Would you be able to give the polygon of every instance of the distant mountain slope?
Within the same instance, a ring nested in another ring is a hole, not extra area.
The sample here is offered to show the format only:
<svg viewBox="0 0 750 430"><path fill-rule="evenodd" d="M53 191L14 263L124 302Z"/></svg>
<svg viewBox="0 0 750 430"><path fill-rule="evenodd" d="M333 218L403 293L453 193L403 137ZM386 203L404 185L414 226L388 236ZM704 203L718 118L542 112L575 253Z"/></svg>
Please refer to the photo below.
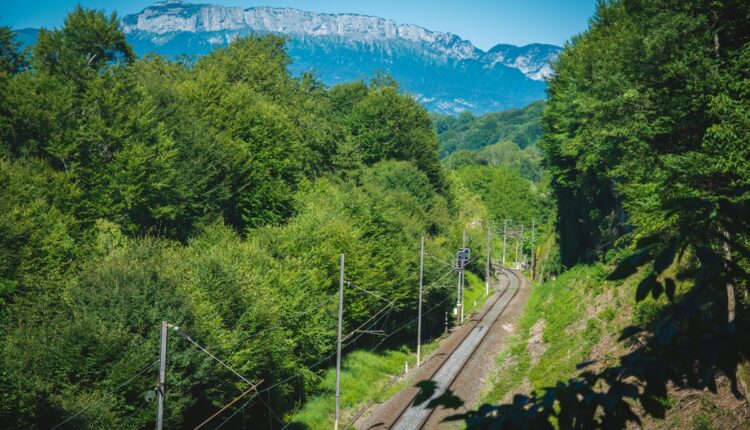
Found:
<svg viewBox="0 0 750 430"><path fill-rule="evenodd" d="M478 114L522 106L545 97L545 79L551 72L549 63L561 49L557 46L538 44L524 46L498 45L487 52L478 49L470 42L450 33L431 31L415 25L401 24L377 17L352 14L326 14L287 8L251 7L246 9L206 4L194 4L173 0L153 4L138 13L124 16L121 21L123 30L139 55L154 52L173 57L183 54L201 56L241 35L273 33L288 36L288 50L294 61L290 67L293 74L312 71L325 83L330 85L355 79L367 79L378 72L388 72L409 92L432 112L455 114L466 110ZM22 39L27 43L32 30L25 30Z"/></svg>
<svg viewBox="0 0 750 430"><path fill-rule="evenodd" d="M487 113L481 116L475 116L468 112L455 116L433 115L433 119L438 135L440 156L445 157L455 152L464 150L475 151L500 142L513 142L520 150L532 145L540 138L542 132L540 118L544 105L544 101L537 101L521 109L512 109L500 112Z"/></svg>

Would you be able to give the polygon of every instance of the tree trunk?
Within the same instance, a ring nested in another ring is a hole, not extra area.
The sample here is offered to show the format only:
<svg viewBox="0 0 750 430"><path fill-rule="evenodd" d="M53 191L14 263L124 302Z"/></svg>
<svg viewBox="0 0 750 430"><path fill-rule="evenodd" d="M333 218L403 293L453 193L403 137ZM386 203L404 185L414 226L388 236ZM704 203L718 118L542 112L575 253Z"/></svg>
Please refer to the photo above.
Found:
<svg viewBox="0 0 750 430"><path fill-rule="evenodd" d="M738 388L744 398L745 405L750 411L750 399L748 399L748 388L745 379L749 367L747 363L739 362L734 375L736 379ZM736 319L736 286L729 280L726 285L727 301L727 320L728 324L732 324ZM729 231L723 230L724 239L723 248L725 261L724 268L727 272L730 269L729 264L732 258L732 251L729 242Z"/></svg>

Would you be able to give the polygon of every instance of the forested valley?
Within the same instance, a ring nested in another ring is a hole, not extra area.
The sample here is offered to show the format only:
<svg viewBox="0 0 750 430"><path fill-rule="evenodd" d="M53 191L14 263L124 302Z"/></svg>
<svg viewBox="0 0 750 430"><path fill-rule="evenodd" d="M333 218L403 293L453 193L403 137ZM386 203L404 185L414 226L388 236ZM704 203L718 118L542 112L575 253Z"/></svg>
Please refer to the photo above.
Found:
<svg viewBox="0 0 750 430"><path fill-rule="evenodd" d="M22 51L9 28L0 29L0 293L0 421L11 428L143 428L154 426L153 398L159 346L159 321L168 320L187 338L170 334L165 426L191 429L247 388L233 372L262 383L260 396L227 425L238 428L262 417L260 426L279 427L279 420L327 389L324 372L335 362L339 254L346 254L346 279L358 288L346 288L344 327L346 333L381 315L373 329L394 335L386 337L359 333L346 344L345 353L358 349L412 348L420 237L424 235L431 259L425 267L425 281L436 282L444 275L468 225L468 245L480 247L488 224L512 215L518 220L542 219L549 209L534 183L510 167L496 171L466 165L458 171L444 169L439 161L437 136L430 115L387 76L326 88L312 75L290 76L282 37L245 37L202 58L135 57L118 26L117 17L78 7L68 15L62 28L41 31L36 45ZM450 309L451 289L435 288L426 292L425 337L441 335L444 312ZM192 340L222 359L225 368L197 349ZM478 253L471 270L483 275L484 257ZM491 190L510 185L515 192L501 196ZM538 162L527 170L538 180Z"/></svg>
<svg viewBox="0 0 750 430"><path fill-rule="evenodd" d="M312 74L290 76L283 38L272 35L241 37L201 58L135 57L113 15L77 7L59 29L41 31L35 46L21 50L10 28L0 27L0 423L9 428L152 428L161 320L181 328L170 335L166 428L193 428L249 388L244 378L260 384L254 400L237 404L217 422L230 428L331 428L332 372L335 361L340 254L346 255L344 406L350 414L364 402L383 400L383 381L400 372L414 350L420 239L426 237L424 339L428 345L441 337L453 304L452 258L464 240L474 252L468 275L469 288L484 282L486 231L502 234L505 223L537 226L534 247L527 228L520 239L536 263L529 301L506 348L496 357L498 373L485 383L482 402L451 418L470 428L530 429L605 428L746 428L750 420L750 318L750 1L611 0L599 2L587 30L571 39L554 62L546 99L523 108L478 116L429 114L387 74L327 88ZM442 397L444 407L456 407L456 398Z"/></svg>

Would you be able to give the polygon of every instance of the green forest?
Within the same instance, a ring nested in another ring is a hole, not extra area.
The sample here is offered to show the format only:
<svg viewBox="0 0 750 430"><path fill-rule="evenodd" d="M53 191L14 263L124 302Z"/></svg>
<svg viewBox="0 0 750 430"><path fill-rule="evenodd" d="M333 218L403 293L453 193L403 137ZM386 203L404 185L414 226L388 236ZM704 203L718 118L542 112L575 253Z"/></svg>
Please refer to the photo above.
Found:
<svg viewBox="0 0 750 430"><path fill-rule="evenodd" d="M505 225L523 226L523 249L531 248L531 223L537 228L532 254L538 262L526 312L520 319L521 338L500 356L516 360L480 404L451 418L470 428L504 429L633 428L648 419L665 420L674 406L674 390L713 392L725 385L746 407L750 375L750 1L607 0L598 2L587 30L572 38L552 65L546 99L520 109L482 115L443 116L428 113L387 74L330 87L311 74L291 76L284 38L272 35L241 37L201 58L136 57L113 15L76 6L58 29L40 31L36 45L22 49L10 27L0 27L0 422L8 429L93 428L152 428L161 320L180 327L170 332L165 428L194 428L248 389L247 381L260 382L258 394L211 423L229 428L328 428L336 346L340 254L345 254L344 335L345 381L360 391L345 394L348 407L385 396L382 381L400 369L415 347L420 238L426 238L424 342L439 340L454 302L452 259L464 240L473 251L468 284L483 284L487 229L498 238ZM546 320L547 361L531 364L526 344L539 320ZM588 353L607 334L619 345L600 360L588 360ZM533 390L509 392L529 381ZM597 305L592 318L585 322L581 315Z"/></svg>
<svg viewBox="0 0 750 430"><path fill-rule="evenodd" d="M652 418L651 426L669 428L664 421L678 402L675 392L716 393L719 386L727 386L739 409L716 409L715 414L730 417L747 407L750 380L750 295L748 289L750 262L750 85L750 3L743 1L620 0L599 2L587 30L571 39L555 62L541 119L542 136L538 144L555 203L556 233L561 266L572 269L556 283L546 284L533 297L524 323L528 329L540 316L562 325L544 335L546 340L563 352L573 337L558 338L579 317L566 309L621 287L634 295L634 309L609 309L590 321L581 344L596 345L602 328L620 314L633 312L632 323L619 332L621 354L583 362L546 381L543 389L516 395L457 416L477 428L630 428ZM693 417L692 428L714 428L706 415ZM538 367L531 376L540 382L549 377L550 367ZM515 347L508 356L524 357L524 347ZM730 425L746 429L747 418ZM549 306L559 306L559 313L549 313Z"/></svg>
<svg viewBox="0 0 750 430"><path fill-rule="evenodd" d="M167 320L238 373L267 387L262 403L255 401L228 425L238 427L254 418L289 412L317 390L324 371L334 363L339 254L346 254L346 280L364 289L346 287L344 327L345 334L386 310L371 328L389 332L408 325L381 345L380 350L413 343L420 236L427 236L426 250L433 258L425 268L426 283L443 277L467 222L479 222L481 226L469 232L469 244L482 243L487 214L481 201L463 192L457 177L440 166L436 136L428 113L386 76L327 88L310 75L290 77L283 39L274 36L242 38L197 60L170 61L157 56L135 58L114 17L80 7L71 12L60 29L42 31L32 50L21 51L8 27L0 29L0 307L0 419L8 429L52 428L65 420L65 428L146 428L154 426L153 405L144 394L154 389L160 320ZM176 333L170 339L166 425L170 428L192 428L243 391L245 383ZM425 337L441 334L451 290L433 288L426 295ZM345 351L376 346L380 337L360 334L349 339ZM484 256L476 256L473 270L483 274Z"/></svg>

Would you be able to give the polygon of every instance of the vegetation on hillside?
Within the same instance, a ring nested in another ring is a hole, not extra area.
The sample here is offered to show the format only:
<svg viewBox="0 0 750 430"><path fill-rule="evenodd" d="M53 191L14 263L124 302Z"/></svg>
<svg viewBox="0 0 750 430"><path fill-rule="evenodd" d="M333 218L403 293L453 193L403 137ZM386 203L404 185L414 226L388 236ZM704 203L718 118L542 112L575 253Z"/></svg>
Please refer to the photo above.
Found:
<svg viewBox="0 0 750 430"><path fill-rule="evenodd" d="M669 409L669 389L715 390L721 378L727 378L737 399L747 398L750 351L748 275L750 254L750 168L750 92L750 5L746 2L722 1L619 0L599 3L588 30L570 41L556 62L543 117L542 153L557 203L557 222L561 259L568 268L580 262L615 261L616 267L607 277L612 280L635 278L634 300L640 303L650 297L663 300L649 310L649 318L638 319L620 332L627 345L621 356L581 365L580 373L548 386L565 372L537 380L536 391L456 417L480 428L622 428L641 421L640 416L665 417Z"/></svg>
<svg viewBox="0 0 750 430"><path fill-rule="evenodd" d="M372 329L390 332L407 325L381 347L412 345L420 236L427 235L427 251L439 261L450 261L465 224L479 225L469 231L470 244L483 243L482 221L488 216L480 200L456 192L458 184L443 173L437 154L437 141L428 113L386 77L326 88L311 75L291 78L283 40L272 36L242 38L194 62L169 61L155 55L136 60L117 26L117 17L77 7L60 29L42 31L31 52L20 53L11 31L0 27L0 421L9 429L50 428L68 418L64 428L151 428L154 423L153 406L144 394L155 387L159 321L168 319L250 381L263 380L260 394L226 425L240 427L251 418L258 427L293 409L318 387L335 348L339 253L346 253L346 279L393 304L346 284L343 333L349 333L382 310ZM246 389L245 383L175 332L170 332L166 419L167 428L192 428ZM443 332L442 312L432 312L424 323L425 339ZM447 309L449 290L435 288L426 295L427 306ZM361 333L348 339L347 349L378 344L380 337ZM451 269L429 260L424 276L432 283ZM483 256L476 255L476 267L483 267Z"/></svg>
<svg viewBox="0 0 750 430"><path fill-rule="evenodd" d="M439 151L441 158L461 150L475 151L490 145L503 142L512 142L521 149L533 145L541 135L541 129L540 116L544 105L544 101L536 101L523 108L506 110L501 112L484 114L478 117L469 112L464 112L457 116L445 116L433 114L433 119L439 139Z"/></svg>

